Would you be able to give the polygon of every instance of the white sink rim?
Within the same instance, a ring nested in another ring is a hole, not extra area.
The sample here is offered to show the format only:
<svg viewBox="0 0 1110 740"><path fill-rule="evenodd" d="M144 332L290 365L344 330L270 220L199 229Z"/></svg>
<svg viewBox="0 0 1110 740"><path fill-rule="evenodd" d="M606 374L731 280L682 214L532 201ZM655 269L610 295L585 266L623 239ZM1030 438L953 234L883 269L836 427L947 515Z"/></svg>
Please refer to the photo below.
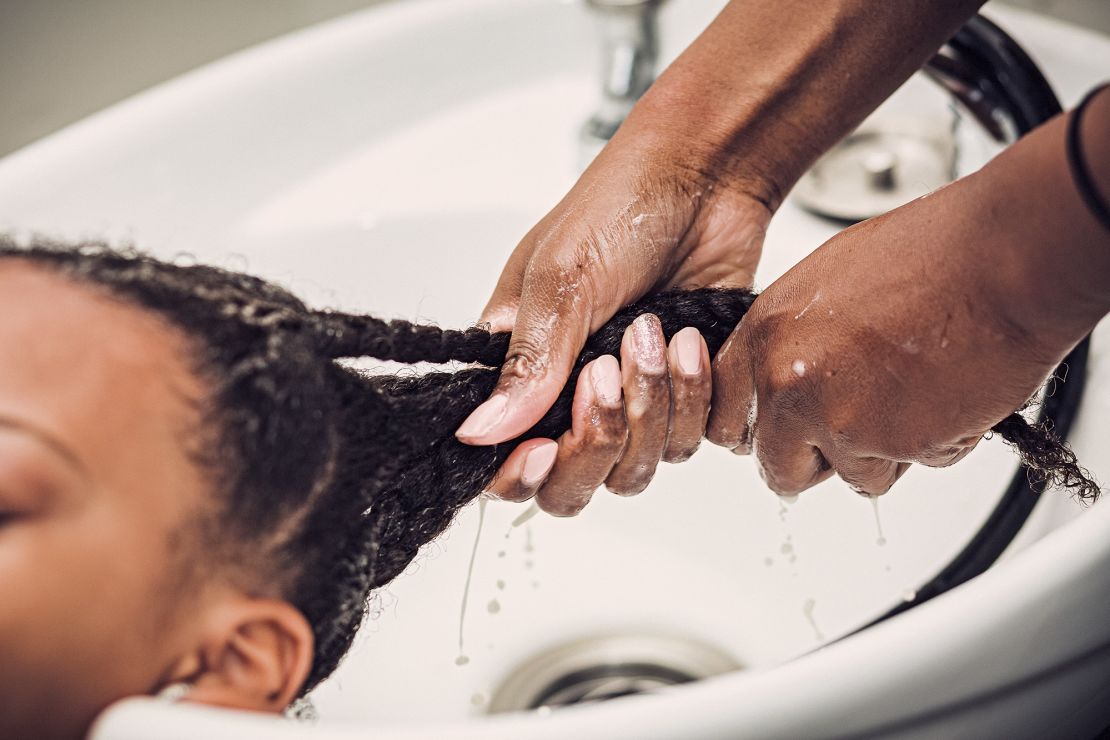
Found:
<svg viewBox="0 0 1110 740"><path fill-rule="evenodd" d="M1105 532L1110 531L1110 517L1104 504L1009 562L996 567L973 583L890 622L818 653L765 673L737 674L647 699L635 698L612 704L566 711L539 722L519 717L427 727L404 726L390 730L392 737L416 737L433 731L442 736L514 737L524 728L538 738L550 728L552 738L573 731L588 733L599 722L616 728L634 714L638 729L671 727L681 732L681 724L669 725L665 717L699 716L699 712L730 718L728 727L756 727L760 721L776 721L766 729L770 733L781 731L783 718L791 713L789 705L775 705L771 697L788 694L791 702L801 701L806 691L818 692L806 698L820 704L821 678L834 668L847 670L860 665L872 666L876 675L901 675L898 664L884 661L879 649L915 643L914 635L953 631L960 624L966 635L991 633L997 622L1034 595L1045 600L1063 598L1048 587L1073 582L1069 577L1094 572L1099 561L1106 558ZM155 110L157 96L169 93L164 88L137 97L17 153L0 163L0 177L31 177L36 171L68 158L93 145L102 136L116 137L119 124L146 126L138 112ZM448 0L423 0L373 10L415 23L434 15ZM110 733L116 716L128 723L150 708L143 700L134 700L106 716L100 731ZM256 73L252 65L266 66L269 43L238 55L244 73ZM175 83L177 95L184 85L210 85L202 69ZM201 721L204 711L171 709L161 718L164 723L178 710ZM1046 573L1046 578L1036 584L1044 589L1029 589L1028 573ZM734 709L726 699L742 696L753 701ZM357 731L320 727L322 733ZM491 7L499 0L471 0ZM967 609L976 619L961 618L961 611ZM256 720L270 732L277 732L262 720ZM213 713L221 723L228 719L219 713ZM839 700L837 712L848 705ZM775 711L754 708L765 704ZM185 718L182 727L191 726Z"/></svg>

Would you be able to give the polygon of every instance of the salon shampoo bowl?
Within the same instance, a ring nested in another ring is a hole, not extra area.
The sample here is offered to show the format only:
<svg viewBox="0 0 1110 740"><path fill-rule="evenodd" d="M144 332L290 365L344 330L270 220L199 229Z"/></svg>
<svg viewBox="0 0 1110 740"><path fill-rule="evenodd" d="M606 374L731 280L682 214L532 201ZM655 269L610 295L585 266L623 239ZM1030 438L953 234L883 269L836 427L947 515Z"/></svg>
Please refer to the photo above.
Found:
<svg viewBox="0 0 1110 740"><path fill-rule="evenodd" d="M566 738L1091 737L1110 721L1110 505L1082 509L1062 496L1045 495L998 565L973 581L881 625L836 642L886 611L934 576L981 528L1015 471L1013 455L995 439L949 470L912 469L876 511L837 481L827 481L787 508L765 489L750 461L708 446L682 466L664 466L648 491L629 500L600 493L573 521L540 516L512 529L524 507L491 502L477 552L464 635L469 664L458 667L459 606L478 521L476 506L374 601L374 612L343 667L314 696L322 719L314 725L138 698L121 702L101 715L93 740L168 738ZM0 161L0 230L132 241L165 257L181 253L280 280L314 303L462 326L475 319L511 247L574 182L579 162L578 131L596 103L598 50L591 19L580 5L556 0L397 0L248 50L141 94ZM552 711L487 715L504 678L548 649L600 634L673 634L712 646L741 670L650 694ZM988 14L1030 50L1067 106L1110 69L1110 41L1084 30L1018 11L988 8ZM1085 397L1070 438L1082 461L1103 481L1110 480L1110 367L1105 323L1093 337ZM837 229L787 202L772 224L757 282L766 285ZM662 58L672 58L712 17L722 0L670 0L661 13ZM884 108L924 116L947 110L944 95L923 80L911 80ZM995 151L967 125L958 130L962 172L978 166Z"/></svg>

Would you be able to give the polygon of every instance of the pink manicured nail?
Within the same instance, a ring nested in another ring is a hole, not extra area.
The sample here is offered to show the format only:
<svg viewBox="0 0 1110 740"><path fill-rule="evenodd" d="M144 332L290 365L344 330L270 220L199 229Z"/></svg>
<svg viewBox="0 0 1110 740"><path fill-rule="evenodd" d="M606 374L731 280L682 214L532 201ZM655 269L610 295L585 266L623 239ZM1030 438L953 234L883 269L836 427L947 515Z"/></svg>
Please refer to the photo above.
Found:
<svg viewBox="0 0 1110 740"><path fill-rule="evenodd" d="M534 486L543 480L552 468L558 451L558 445L554 442L548 442L534 448L527 453L522 470L521 479L526 486Z"/></svg>
<svg viewBox="0 0 1110 740"><path fill-rule="evenodd" d="M699 331L692 327L687 327L679 332L676 336L678 361L681 370L688 375L695 375L700 373L702 362L702 351Z"/></svg>
<svg viewBox="0 0 1110 740"><path fill-rule="evenodd" d="M631 326L632 343L637 363L643 371L650 373L662 373L666 367L665 347L658 318L651 314L642 314L634 320Z"/></svg>
<svg viewBox="0 0 1110 740"><path fill-rule="evenodd" d="M505 416L507 408L507 398L503 395L498 394L493 396L473 411L456 432L457 437L477 438L487 434L496 427Z"/></svg>
<svg viewBox="0 0 1110 740"><path fill-rule="evenodd" d="M591 369L591 379L595 390L601 401L613 406L621 401L621 380L619 364L616 358L611 355L603 355L593 362Z"/></svg>

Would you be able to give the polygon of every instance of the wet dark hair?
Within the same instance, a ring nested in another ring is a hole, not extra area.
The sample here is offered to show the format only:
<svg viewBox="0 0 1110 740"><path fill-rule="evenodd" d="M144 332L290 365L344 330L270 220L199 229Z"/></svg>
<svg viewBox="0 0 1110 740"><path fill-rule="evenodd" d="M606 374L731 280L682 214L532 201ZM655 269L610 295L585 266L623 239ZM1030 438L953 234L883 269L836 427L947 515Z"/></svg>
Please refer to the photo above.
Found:
<svg viewBox="0 0 1110 740"><path fill-rule="evenodd" d="M455 331L362 315L312 310L286 290L258 278L209 266L170 264L132 250L119 251L99 242L68 246L39 239L25 246L0 236L0 258L23 258L158 314L194 341L195 370L211 390L202 407L206 439L198 456L217 484L219 510L213 528L224 547L239 547L307 618L315 634L315 656L302 696L335 670L366 614L371 592L399 575L423 546L445 530L460 508L481 494L518 441L539 436L556 438L569 428L574 381L585 364L603 354L617 354L625 328L642 312L658 315L667 339L686 326L699 328L713 356L756 299L751 290L707 289L657 294L622 310L590 338L556 404L536 426L516 440L494 446L466 446L455 439L454 430L493 390L508 348L508 335L475 328ZM1043 480L1093 498L1099 492L1071 452L1049 429L1030 425L1016 412L994 428ZM339 360L364 357L408 363L457 361L477 365L456 371L403 375L370 375Z"/></svg>

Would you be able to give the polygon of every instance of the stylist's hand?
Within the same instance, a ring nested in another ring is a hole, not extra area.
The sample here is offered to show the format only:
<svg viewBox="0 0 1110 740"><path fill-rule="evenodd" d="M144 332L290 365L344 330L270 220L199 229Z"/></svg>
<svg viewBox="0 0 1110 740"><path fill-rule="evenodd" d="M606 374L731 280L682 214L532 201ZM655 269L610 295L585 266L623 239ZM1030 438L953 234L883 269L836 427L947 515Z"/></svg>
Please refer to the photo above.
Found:
<svg viewBox="0 0 1110 740"><path fill-rule="evenodd" d="M887 215L858 225L836 236L768 287L715 358L712 409L707 437L739 453L754 453L767 484L779 494L793 495L836 473L860 493L884 494L912 462L943 467L965 456L991 427L1025 403L1071 348L1094 327L1110 306L1105 277L1110 269L1107 235L1080 200L1065 162L1062 117L1024 138L980 171Z"/></svg>
<svg viewBox="0 0 1110 740"><path fill-rule="evenodd" d="M495 330L513 330L507 361L495 393L457 430L458 439L471 444L492 444L515 438L533 426L553 404L588 336L624 306L651 291L713 285L750 286L770 214L765 206L736 187L724 187L689 165L681 148L619 133L562 201L526 235L511 256L481 319ZM677 460L690 456L703 435L709 400L709 357L696 330L677 335L667 348L657 321L652 317L638 320L625 338L620 365L612 358L598 360L582 375L591 385L579 381L571 429L559 440L527 440L505 462L491 492L517 502L535 496L540 508L557 515L575 515L603 482L620 494L636 494L648 484L660 459Z"/></svg>

